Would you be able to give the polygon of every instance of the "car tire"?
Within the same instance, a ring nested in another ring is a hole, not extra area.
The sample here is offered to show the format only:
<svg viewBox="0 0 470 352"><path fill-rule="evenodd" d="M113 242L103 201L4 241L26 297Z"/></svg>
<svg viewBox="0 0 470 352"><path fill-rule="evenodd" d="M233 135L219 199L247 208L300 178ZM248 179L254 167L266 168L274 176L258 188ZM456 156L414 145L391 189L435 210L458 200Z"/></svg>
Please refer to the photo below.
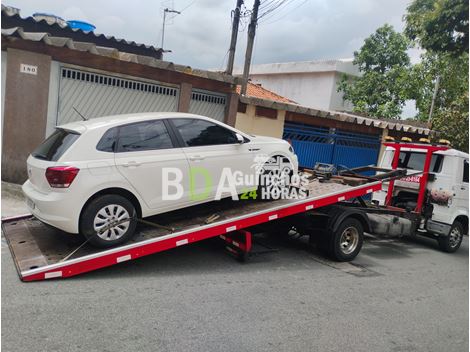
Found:
<svg viewBox="0 0 470 352"><path fill-rule="evenodd" d="M440 235L438 238L438 243L441 250L445 252L451 253L455 252L459 249L463 239L464 233L464 227L459 221L455 221L452 226L447 236Z"/></svg>
<svg viewBox="0 0 470 352"><path fill-rule="evenodd" d="M126 242L132 238L135 232L136 224L136 211L134 205L125 197L118 195L109 194L97 197L90 202L82 212L80 220L80 231L90 243L94 246L102 248L109 248ZM126 222L125 219L131 219ZM113 223L117 225L112 227Z"/></svg>
<svg viewBox="0 0 470 352"><path fill-rule="evenodd" d="M325 231L321 233L317 241L318 247L332 259L339 262L343 262L352 261L359 253L363 244L363 226L359 220L352 218L346 218L335 231Z"/></svg>
<svg viewBox="0 0 470 352"><path fill-rule="evenodd" d="M269 164L274 157L272 157L269 162L263 165L261 169L260 176L260 183L257 189L257 199L261 201L265 201L276 200L280 198L273 197L271 193L274 188L278 188L279 192L282 190L282 186L278 186L272 185L276 182L272 181L277 178L281 177L281 175L287 175L287 177L291 177L293 173L292 168L284 166L281 170L269 170ZM269 184L261 184L261 178L267 176L269 179ZM263 195L267 195L268 196L263 198Z"/></svg>

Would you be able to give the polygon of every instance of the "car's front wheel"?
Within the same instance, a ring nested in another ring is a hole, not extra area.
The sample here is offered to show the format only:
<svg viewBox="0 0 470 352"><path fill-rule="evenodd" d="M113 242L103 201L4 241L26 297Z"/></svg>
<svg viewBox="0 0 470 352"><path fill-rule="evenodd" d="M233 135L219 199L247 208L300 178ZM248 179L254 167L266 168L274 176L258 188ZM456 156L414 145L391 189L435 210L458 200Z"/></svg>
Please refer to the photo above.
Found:
<svg viewBox="0 0 470 352"><path fill-rule="evenodd" d="M450 230L447 236L440 235L438 238L438 243L441 250L445 252L453 253L459 249L463 239L464 231L464 227L459 221L455 221Z"/></svg>
<svg viewBox="0 0 470 352"><path fill-rule="evenodd" d="M282 165L284 158L280 156L273 156L263 166L260 171L260 175L258 189L257 191L259 200L275 200L285 198L284 192L289 191L290 179L293 173L291 166Z"/></svg>
<svg viewBox="0 0 470 352"><path fill-rule="evenodd" d="M80 231L92 245L103 248L110 247L127 242L134 234L136 226L136 210L132 203L127 199L119 195L108 194L97 197L88 204L82 213L80 220Z"/></svg>

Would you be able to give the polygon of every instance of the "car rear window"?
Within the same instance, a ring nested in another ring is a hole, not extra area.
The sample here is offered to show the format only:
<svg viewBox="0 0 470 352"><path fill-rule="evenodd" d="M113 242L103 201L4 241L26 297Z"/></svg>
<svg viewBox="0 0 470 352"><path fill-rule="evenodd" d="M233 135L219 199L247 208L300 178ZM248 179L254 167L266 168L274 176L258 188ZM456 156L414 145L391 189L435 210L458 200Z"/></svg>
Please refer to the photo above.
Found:
<svg viewBox="0 0 470 352"><path fill-rule="evenodd" d="M79 133L62 129L56 129L43 143L32 152L32 156L38 159L50 161L57 161L69 148L79 137L80 135Z"/></svg>

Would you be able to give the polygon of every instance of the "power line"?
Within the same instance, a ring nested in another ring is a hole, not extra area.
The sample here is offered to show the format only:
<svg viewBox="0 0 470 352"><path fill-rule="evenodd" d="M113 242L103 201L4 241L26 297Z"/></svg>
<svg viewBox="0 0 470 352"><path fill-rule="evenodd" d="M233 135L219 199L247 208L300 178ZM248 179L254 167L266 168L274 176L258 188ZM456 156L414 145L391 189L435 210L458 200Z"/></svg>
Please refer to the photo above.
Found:
<svg viewBox="0 0 470 352"><path fill-rule="evenodd" d="M197 0L194 0L191 2L181 10L178 12L181 14L187 9L196 3ZM176 14L168 18L168 20L171 20L175 18L178 14Z"/></svg>
<svg viewBox="0 0 470 352"><path fill-rule="evenodd" d="M224 67L226 59L229 53L229 50L227 50L221 64L219 68L220 71L222 71Z"/></svg>
<svg viewBox="0 0 470 352"><path fill-rule="evenodd" d="M270 6L266 6L268 7L258 15L258 20L266 16L276 10L282 6L287 2L293 0L281 0L278 2L274 3Z"/></svg>
<svg viewBox="0 0 470 352"><path fill-rule="evenodd" d="M181 10L179 11L182 13L187 9L193 5L197 0L194 0L191 2L185 7Z"/></svg>
<svg viewBox="0 0 470 352"><path fill-rule="evenodd" d="M273 4L274 4L279 0L267 0L269 1L264 1L260 6L259 11L262 12L266 10L268 8Z"/></svg>
<svg viewBox="0 0 470 352"><path fill-rule="evenodd" d="M285 18L289 14L293 12L308 2L310 0L304 0L303 2L299 3L299 4L283 14L283 15L276 19L270 22L265 22L276 15L275 14L266 18L262 21L259 22L261 23L270 24L275 23Z"/></svg>
<svg viewBox="0 0 470 352"><path fill-rule="evenodd" d="M286 7L295 0L282 0L274 6L273 6L267 10L258 17L259 19L263 19L258 23L261 23L265 21L275 15L278 11L275 11Z"/></svg>

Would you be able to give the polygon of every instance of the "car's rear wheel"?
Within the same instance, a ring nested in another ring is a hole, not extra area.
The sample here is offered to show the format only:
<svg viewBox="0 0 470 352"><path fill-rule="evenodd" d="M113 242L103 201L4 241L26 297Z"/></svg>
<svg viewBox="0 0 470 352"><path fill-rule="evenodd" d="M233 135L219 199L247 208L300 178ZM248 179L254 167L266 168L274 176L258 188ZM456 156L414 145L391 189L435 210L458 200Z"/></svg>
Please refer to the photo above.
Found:
<svg viewBox="0 0 470 352"><path fill-rule="evenodd" d="M100 196L91 201L86 207L81 215L80 224L80 231L92 245L103 248L110 247L127 242L134 234L136 226L136 211L134 206L129 200L122 196L109 194Z"/></svg>
<svg viewBox="0 0 470 352"><path fill-rule="evenodd" d="M363 227L360 221L354 218L347 218L341 222L336 231L326 231L320 232L317 241L320 249L324 252L332 259L339 262L343 262L352 261L357 256L361 249L363 244Z"/></svg>

